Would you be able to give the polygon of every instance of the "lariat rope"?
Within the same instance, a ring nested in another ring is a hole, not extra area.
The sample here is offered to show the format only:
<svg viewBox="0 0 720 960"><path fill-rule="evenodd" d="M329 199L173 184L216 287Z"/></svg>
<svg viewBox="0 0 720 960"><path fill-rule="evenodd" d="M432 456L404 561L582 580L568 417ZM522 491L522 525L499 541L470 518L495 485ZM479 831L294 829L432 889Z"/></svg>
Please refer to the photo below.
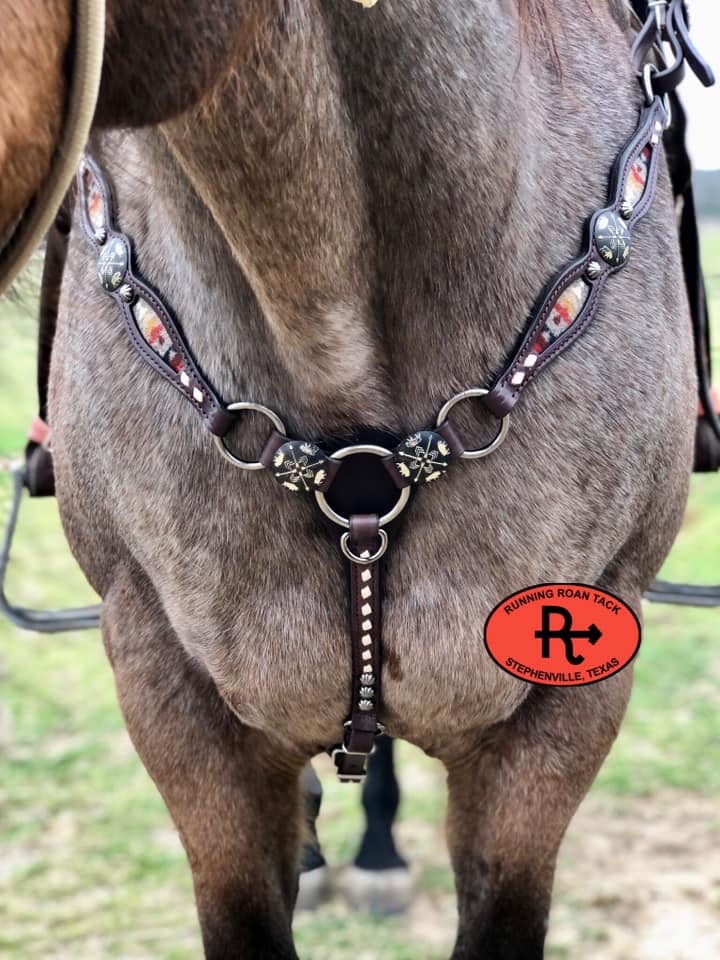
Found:
<svg viewBox="0 0 720 960"><path fill-rule="evenodd" d="M105 37L105 0L76 0L74 29L75 35L75 47L66 118L61 139L56 151L48 178L22 219L2 256L0 264L0 294L6 292L25 266L51 226L76 171L88 138L96 107L100 87Z"/></svg>

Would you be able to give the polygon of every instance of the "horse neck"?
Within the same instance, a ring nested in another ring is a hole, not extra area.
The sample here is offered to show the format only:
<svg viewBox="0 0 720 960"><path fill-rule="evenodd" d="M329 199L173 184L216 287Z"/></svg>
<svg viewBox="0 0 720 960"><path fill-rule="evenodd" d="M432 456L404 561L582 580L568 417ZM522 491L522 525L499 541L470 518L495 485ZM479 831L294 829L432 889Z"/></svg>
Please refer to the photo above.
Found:
<svg viewBox="0 0 720 960"><path fill-rule="evenodd" d="M228 398L247 394L293 408L302 424L327 431L364 423L394 427L417 424L460 386L482 385L497 367L523 325L528 308L550 273L578 250L580 220L603 200L611 157L633 122L631 78L616 80L617 99L601 105L602 121L597 121L591 30L584 46L579 37L563 59L564 83L546 53L524 50L516 15L498 3L489 22L472 4L380 3L369 15L353 5L333 2L311 12L307 6L259 41L252 60L232 69L201 106L162 126L160 138L146 137L140 161L162 185L165 201L150 201L146 214L161 280L168 261L184 265L166 278L181 319L202 362ZM603 25L615 62L627 54L626 42L617 24Z"/></svg>

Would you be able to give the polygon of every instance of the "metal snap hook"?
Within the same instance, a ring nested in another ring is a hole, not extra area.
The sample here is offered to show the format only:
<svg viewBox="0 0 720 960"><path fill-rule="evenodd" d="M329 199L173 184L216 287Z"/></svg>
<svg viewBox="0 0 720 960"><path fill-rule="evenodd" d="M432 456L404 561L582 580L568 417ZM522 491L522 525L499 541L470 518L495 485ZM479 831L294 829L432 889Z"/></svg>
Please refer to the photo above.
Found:
<svg viewBox="0 0 720 960"><path fill-rule="evenodd" d="M668 10L668 0L649 0L648 4L648 8L654 12L657 26L658 34L661 35L666 26Z"/></svg>

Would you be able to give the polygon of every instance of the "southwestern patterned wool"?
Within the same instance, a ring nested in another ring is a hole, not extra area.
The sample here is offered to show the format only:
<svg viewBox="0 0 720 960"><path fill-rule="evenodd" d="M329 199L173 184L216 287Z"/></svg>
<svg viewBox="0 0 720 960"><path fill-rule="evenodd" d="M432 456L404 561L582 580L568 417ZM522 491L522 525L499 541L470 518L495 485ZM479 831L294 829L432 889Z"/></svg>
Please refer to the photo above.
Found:
<svg viewBox="0 0 720 960"><path fill-rule="evenodd" d="M87 168L84 173L82 181L84 186L84 201L88 219L93 229L98 231L104 228L106 221L105 206L102 193L100 186L93 175L91 170Z"/></svg>
<svg viewBox="0 0 720 960"><path fill-rule="evenodd" d="M583 278L579 278L563 291L553 307L541 332L533 344L531 355L541 353L557 339L577 319L589 296L591 287Z"/></svg>
<svg viewBox="0 0 720 960"><path fill-rule="evenodd" d="M152 307L143 298L138 298L131 309L134 320L141 335L145 341L161 359L171 367L175 372L180 373L184 366L181 356L177 351L164 325Z"/></svg>
<svg viewBox="0 0 720 960"><path fill-rule="evenodd" d="M651 149L648 144L642 151L632 165L625 184L623 199L634 207L642 197L646 189L650 163Z"/></svg>

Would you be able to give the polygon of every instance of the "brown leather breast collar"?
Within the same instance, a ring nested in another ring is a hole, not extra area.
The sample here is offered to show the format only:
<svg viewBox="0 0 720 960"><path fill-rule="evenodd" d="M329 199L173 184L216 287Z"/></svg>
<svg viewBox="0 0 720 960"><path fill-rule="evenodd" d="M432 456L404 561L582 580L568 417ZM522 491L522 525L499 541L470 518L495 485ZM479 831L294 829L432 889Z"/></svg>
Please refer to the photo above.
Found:
<svg viewBox="0 0 720 960"><path fill-rule="evenodd" d="M579 337L596 318L606 282L629 262L633 231L654 200L661 154L660 142L670 119L666 95L683 75L677 68L668 87L667 72L650 63L638 64L638 75L646 97L637 128L615 163L611 180L608 205L592 214L587 223L584 252L554 277L539 299L511 356L488 388L470 387L447 400L433 425L425 425L401 440L393 450L377 444L356 444L326 452L314 439L288 437L280 416L262 404L250 401L225 403L198 367L172 314L161 297L134 272L131 240L118 230L110 185L95 161L87 154L80 166L77 181L81 224L97 255L97 276L102 287L115 301L128 336L140 357L190 403L225 458L234 466L247 471L269 469L281 486L294 493L313 494L325 517L341 528L340 547L348 563L352 660L351 705L342 742L331 751L342 781L359 781L364 777L376 737L383 729L378 717L382 668L382 607L381 562L390 544L387 528L405 509L413 489L441 479L454 461L481 459L497 451L508 434L511 412L529 384ZM327 497L351 457L378 456L398 492L395 500L383 515L358 512L338 513ZM241 413L252 410L267 416L273 428L257 462L243 461L230 451L224 438ZM494 439L481 449L469 449L450 418L456 403L477 397L499 424ZM680 45L687 42L687 31L672 26L684 20L682 0L671 0L668 16L664 22L653 12L641 34L643 56L648 55L653 42L672 36ZM693 48L692 66L701 61ZM687 51L678 46L680 60Z"/></svg>

